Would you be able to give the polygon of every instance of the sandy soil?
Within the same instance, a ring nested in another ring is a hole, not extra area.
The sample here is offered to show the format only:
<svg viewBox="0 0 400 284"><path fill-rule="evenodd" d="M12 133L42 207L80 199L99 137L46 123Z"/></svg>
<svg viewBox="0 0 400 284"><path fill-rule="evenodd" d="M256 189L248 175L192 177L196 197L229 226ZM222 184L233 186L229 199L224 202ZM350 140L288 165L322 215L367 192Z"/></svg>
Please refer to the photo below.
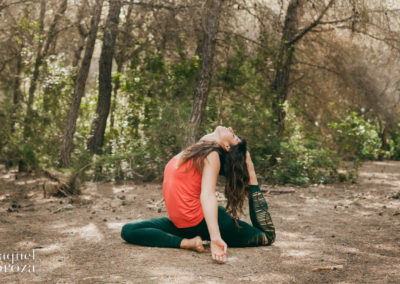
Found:
<svg viewBox="0 0 400 284"><path fill-rule="evenodd" d="M202 253L176 249L140 247L126 243L120 238L120 229L124 223L167 215L162 203L162 190L160 184L135 184L130 182L120 185L109 183L87 183L83 194L78 198L44 198L40 179L29 176L15 178L15 173L2 170L0 181L0 283L246 283L250 282L269 283L400 283L400 162L369 162L362 167L358 184L342 184L296 188L290 193L266 195L277 232L277 241L270 247L242 248L229 248L227 264L215 264L211 259L209 247ZM15 260L12 268L10 259L3 259L17 250L28 259ZM17 266L25 271L16 272ZM280 187L285 190L291 187ZM32 248L35 254L33 260Z"/></svg>

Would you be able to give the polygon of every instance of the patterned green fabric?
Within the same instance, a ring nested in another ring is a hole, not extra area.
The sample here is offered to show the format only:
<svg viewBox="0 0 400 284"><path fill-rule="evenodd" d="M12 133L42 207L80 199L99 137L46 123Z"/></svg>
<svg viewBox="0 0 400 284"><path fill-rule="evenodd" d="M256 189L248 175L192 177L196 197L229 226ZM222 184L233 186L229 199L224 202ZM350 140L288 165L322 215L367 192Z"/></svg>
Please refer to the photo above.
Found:
<svg viewBox="0 0 400 284"><path fill-rule="evenodd" d="M276 235L275 234L275 228L270 215L268 205L264 196L260 189L259 185L250 185L249 204L250 218L252 222L253 226L254 226L263 231L268 240L268 244L272 244L275 240Z"/></svg>

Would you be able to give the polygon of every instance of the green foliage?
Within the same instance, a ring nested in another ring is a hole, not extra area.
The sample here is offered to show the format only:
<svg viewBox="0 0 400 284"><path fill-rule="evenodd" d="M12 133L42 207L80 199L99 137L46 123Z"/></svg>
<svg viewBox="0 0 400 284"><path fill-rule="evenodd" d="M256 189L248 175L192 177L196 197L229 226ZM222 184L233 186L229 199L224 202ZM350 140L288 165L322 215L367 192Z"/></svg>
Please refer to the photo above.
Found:
<svg viewBox="0 0 400 284"><path fill-rule="evenodd" d="M262 143L255 143L256 151L255 163L264 175L267 182L281 184L287 184L287 183L304 186L310 184L324 184L333 182L339 180L339 174L338 170L341 164L341 160L335 151L323 147L321 141L317 135L306 137L306 132L299 122L300 118L296 116L296 109L286 104L286 110L287 114L286 121L286 132L284 138L277 138L270 135L268 139L264 139Z"/></svg>
<svg viewBox="0 0 400 284"><path fill-rule="evenodd" d="M24 136L24 126L26 121L23 105L14 105L8 100L3 101L0 108L3 115L0 119L0 123L7 127L3 127L0 134L4 139L5 143L0 149L0 159L10 165L17 165L22 162L27 169L35 169L40 164L46 167L56 167L60 150L60 141L65 125L65 120L69 104L69 100L73 90L73 83L71 79L74 71L70 68L66 68L63 64L63 55L58 56L51 56L44 64L45 73L38 79L42 87L36 96L33 106L33 114L30 125L32 135ZM14 128L11 127L13 119Z"/></svg>
<svg viewBox="0 0 400 284"><path fill-rule="evenodd" d="M341 162L335 150L325 148L320 141L318 135L310 135L303 129L300 117L296 117L297 109L287 103L285 107L287 112L285 136L281 138L274 136L274 119L271 107L271 94L269 90L269 82L258 72L261 62L269 61L261 58L254 60L244 57L240 44L234 56L228 59L226 65L217 69L215 86L216 84L218 92L211 92L207 109L207 127L203 133L211 131L217 124L229 125L248 141L251 154L258 173L268 182L282 184L289 183L299 185L306 185L312 183L327 183L336 181L340 179L345 180L349 179L348 175L351 169L342 173L338 172Z"/></svg>
<svg viewBox="0 0 400 284"><path fill-rule="evenodd" d="M400 160L400 123L398 123L394 129L390 131L389 136L390 136L389 143L389 148L388 153L389 158L396 160Z"/></svg>
<svg viewBox="0 0 400 284"><path fill-rule="evenodd" d="M167 161L181 150L184 145L185 132L191 108L192 98L199 66L198 58L194 57L186 60L182 58L176 61L166 62L161 54L149 52L144 58L139 57L131 59L130 70L125 73L114 73L113 78L114 86L120 86L117 96L114 100L115 107L113 112L114 120L113 127L108 126L105 135L104 152L103 156L95 156L91 168L95 180L121 180L139 178L143 180L150 180L160 177ZM89 132L89 125L83 125L84 121L91 121L90 115L96 102L96 94L86 96L82 103L83 120L77 129L76 140L81 141L83 146L78 147L74 153L75 164L86 151L84 146Z"/></svg>
<svg viewBox="0 0 400 284"><path fill-rule="evenodd" d="M95 158L92 168L96 180L119 180L139 178L143 180L149 180L161 178L164 167L168 160L184 147L184 138L199 66L198 58L194 57L188 60L181 58L176 61L165 61L161 55L148 53L146 58L132 58L129 72L122 74L115 74L113 81L121 84L121 88L115 102L115 123L112 129L108 128L105 141L105 153ZM357 175L358 164L348 168L344 167L336 149L329 149L323 145L319 136L304 129L296 108L287 104L286 132L284 138L278 138L273 135L273 115L271 109L271 96L268 83L258 71L259 61L250 59L245 56L239 44L227 60L227 64L216 69L212 88L207 105L205 121L201 130L202 134L208 133L220 124L230 126L247 139L257 171L269 182L283 184L287 183L302 185L350 180L354 180ZM81 154L85 151L82 147Z"/></svg>
<svg viewBox="0 0 400 284"><path fill-rule="evenodd" d="M378 134L377 127L370 122L366 120L356 112L352 112L339 122L331 122L330 127L337 132L333 139L338 148L339 155L349 160L355 159L363 161L366 160L377 159L381 148L381 141Z"/></svg>
<svg viewBox="0 0 400 284"><path fill-rule="evenodd" d="M284 105L286 112L286 128L283 137L276 137L270 89L270 70L276 50L272 44L252 57L246 52L246 45L236 38L230 47L223 64L216 66L200 135L211 132L218 125L231 126L239 136L246 138L258 174L267 182L281 184L289 183L303 186L308 184L355 181L360 161L377 158L380 152L380 141L375 122L366 120L353 111L342 120L330 123L332 134L329 138L305 125L301 110L296 108L296 101ZM147 50L145 54L132 58L128 67L124 72L115 72L111 80L118 95L113 94L112 109L106 130L102 155L92 155L85 149L98 97L97 89L88 90L82 100L74 141L75 146L72 156L73 167L67 170L71 177L69 184L74 191L79 192L79 181L86 179L118 181L129 179L160 180L167 161L184 148L189 115L192 107L193 95L200 66L200 60L197 56L189 57L180 49L178 58L166 59L163 54ZM55 167L58 161L62 136L73 90L76 70L65 67L63 54L47 58L43 63L43 71L33 107L32 132L38 134L24 139L23 134L24 117L22 106L15 108L15 128L5 127L0 130L0 159L4 162L11 162L15 165L22 161L31 169L38 166ZM4 100L0 109L0 124L10 125L15 106L8 100ZM388 157L400 158L399 130L390 131ZM34 60L26 54L25 63L32 66ZM308 90L294 90L300 97ZM345 164L343 160L353 162Z"/></svg>

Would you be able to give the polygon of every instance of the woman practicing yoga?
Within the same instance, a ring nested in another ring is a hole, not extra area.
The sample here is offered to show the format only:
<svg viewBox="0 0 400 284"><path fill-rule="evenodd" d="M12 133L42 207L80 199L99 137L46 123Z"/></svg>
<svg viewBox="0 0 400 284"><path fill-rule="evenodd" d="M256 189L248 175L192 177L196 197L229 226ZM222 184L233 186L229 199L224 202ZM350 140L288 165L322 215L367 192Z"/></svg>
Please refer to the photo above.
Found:
<svg viewBox="0 0 400 284"><path fill-rule="evenodd" d="M163 192L166 207L169 217L159 218L125 224L122 228L121 237L126 241L133 244L148 246L191 249L200 252L204 251L202 240L210 240L212 258L221 263L226 261L227 247L240 247L270 245L275 241L275 229L268 211L268 205L259 187L250 155L246 148L246 141L237 137L231 128L218 126L213 133L203 136L200 141L186 149L171 159L166 166L164 171ZM215 192L218 174L224 175L226 179L225 194L227 201L226 209L218 205ZM250 216L253 226L238 219L238 214L242 212L242 208L246 197L248 197L249 203Z"/></svg>

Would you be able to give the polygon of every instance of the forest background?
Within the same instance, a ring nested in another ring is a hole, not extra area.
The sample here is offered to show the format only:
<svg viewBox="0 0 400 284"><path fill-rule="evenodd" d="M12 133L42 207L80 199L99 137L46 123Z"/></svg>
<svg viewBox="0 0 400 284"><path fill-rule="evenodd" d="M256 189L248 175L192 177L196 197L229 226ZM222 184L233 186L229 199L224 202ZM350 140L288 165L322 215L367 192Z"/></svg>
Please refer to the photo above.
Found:
<svg viewBox="0 0 400 284"><path fill-rule="evenodd" d="M25 1L0 1L0 161L9 168L18 167L19 171L47 172L56 168L69 176L67 189L72 193L79 192L79 183L85 180L123 180L160 181L166 161L204 134L211 132L218 125L230 126L241 136L246 138L261 182L302 185L350 180L355 182L360 163L367 160L400 159L400 5L397 1L345 0L268 0L262 1L226 0L189 1L91 0Z"/></svg>

